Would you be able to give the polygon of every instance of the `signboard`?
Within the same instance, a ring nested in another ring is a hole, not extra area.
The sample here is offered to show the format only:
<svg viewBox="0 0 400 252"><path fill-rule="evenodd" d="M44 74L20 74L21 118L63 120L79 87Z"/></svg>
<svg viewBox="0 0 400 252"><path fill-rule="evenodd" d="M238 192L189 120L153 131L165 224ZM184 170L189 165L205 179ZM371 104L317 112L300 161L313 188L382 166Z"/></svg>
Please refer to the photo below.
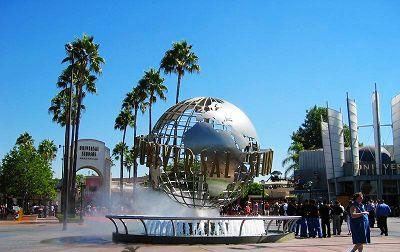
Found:
<svg viewBox="0 0 400 252"><path fill-rule="evenodd" d="M85 160L89 159L94 160L98 160L99 147L98 146L90 145L80 145L79 148L80 155L80 159L84 159Z"/></svg>
<svg viewBox="0 0 400 252"><path fill-rule="evenodd" d="M166 170L170 168L168 167L170 159L172 162L172 167L175 172L183 168L185 172L193 172L192 169L195 168L194 163L197 161L193 152L190 148L175 147L171 145L165 145L145 140L140 137L136 137L137 148L134 153L134 158L138 157L140 165L145 165L148 167L162 167ZM230 172L231 152L214 151L210 152L206 149L201 151L199 160L200 170L204 176L221 178L231 178ZM272 168L273 152L272 150L266 150L264 151L256 151L244 153L245 156L244 160L249 166L250 175L253 177L263 176L271 173ZM179 167L179 162L184 163L183 167ZM239 170L240 173L245 171ZM182 152L183 158L181 155Z"/></svg>
<svg viewBox="0 0 400 252"><path fill-rule="evenodd" d="M77 156L77 170L88 167L94 170L99 173L103 173L105 167L109 165L106 160L109 158L109 150L105 146L104 142L92 139L81 139L78 141Z"/></svg>
<svg viewBox="0 0 400 252"><path fill-rule="evenodd" d="M365 163L361 162L359 168L360 166L359 173L356 175L376 175L381 173L377 173L376 167L376 163ZM386 163L382 164L382 175L389 175L400 174L400 163Z"/></svg>

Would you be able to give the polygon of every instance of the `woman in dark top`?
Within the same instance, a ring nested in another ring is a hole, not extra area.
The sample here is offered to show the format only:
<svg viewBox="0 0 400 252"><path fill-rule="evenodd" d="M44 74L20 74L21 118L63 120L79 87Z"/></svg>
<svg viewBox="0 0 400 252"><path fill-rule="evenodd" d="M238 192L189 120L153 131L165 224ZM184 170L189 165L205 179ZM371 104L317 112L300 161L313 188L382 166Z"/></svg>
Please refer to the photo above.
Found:
<svg viewBox="0 0 400 252"><path fill-rule="evenodd" d="M360 252L362 252L363 248L363 244L370 243L370 230L368 218L368 212L364 208L363 203L362 205L363 196L361 192L354 194L353 199L354 203L350 208L350 226L352 235L352 239L354 246L351 252L355 252L357 250Z"/></svg>

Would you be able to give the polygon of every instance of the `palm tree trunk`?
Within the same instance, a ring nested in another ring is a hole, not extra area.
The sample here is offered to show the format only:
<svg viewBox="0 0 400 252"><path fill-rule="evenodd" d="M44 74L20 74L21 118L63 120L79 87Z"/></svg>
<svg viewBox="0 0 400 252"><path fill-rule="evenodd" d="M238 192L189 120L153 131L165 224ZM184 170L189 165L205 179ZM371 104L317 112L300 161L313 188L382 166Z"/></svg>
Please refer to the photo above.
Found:
<svg viewBox="0 0 400 252"><path fill-rule="evenodd" d="M124 149L125 143L126 131L127 127L125 126L123 133L122 145L120 161L120 189L121 197L122 199L123 189L123 165Z"/></svg>
<svg viewBox="0 0 400 252"><path fill-rule="evenodd" d="M68 166L69 164L68 172L69 170L68 176L69 184L68 188L69 188L68 202L69 207L68 208L68 212L70 215L74 213L73 209L74 209L72 205L73 205L72 200L73 202L74 195L73 180L72 182L73 176L73 165L74 147L73 142L75 135L75 120L73 120L72 123L72 129L70 141L70 154L69 161Z"/></svg>
<svg viewBox="0 0 400 252"><path fill-rule="evenodd" d="M179 101L179 95L180 91L181 77L182 77L180 73L178 73L178 79L177 86L176 101L176 105Z"/></svg>
<svg viewBox="0 0 400 252"><path fill-rule="evenodd" d="M70 215L75 215L75 180L74 182L75 173L73 168L74 160L75 155L76 151L74 142L76 133L77 121L77 110L78 108L76 103L74 103L75 118L73 118L72 123L73 121L72 128L72 132L70 142L70 146L71 154L70 152L69 172L69 182L70 180L69 187L70 193L68 198L69 202L69 209L68 211ZM77 83L75 91L75 97L79 97L79 87L78 83Z"/></svg>
<svg viewBox="0 0 400 252"><path fill-rule="evenodd" d="M150 97L149 108L149 138L151 133L152 127L152 100L151 102L152 97Z"/></svg>
<svg viewBox="0 0 400 252"><path fill-rule="evenodd" d="M71 187L72 185L71 197L72 195L71 208L75 210L75 195L76 197L75 191L76 183L77 159L79 132L80 121L81 107L83 97L82 96L82 87L79 88L78 101L76 113L75 124L74 146L74 150L72 174Z"/></svg>
<svg viewBox="0 0 400 252"><path fill-rule="evenodd" d="M151 128L151 124L152 110L152 96L150 96L149 109L149 137L148 141L150 141ZM151 171L151 167L149 167L149 180L151 187L152 185L152 180Z"/></svg>
<svg viewBox="0 0 400 252"><path fill-rule="evenodd" d="M176 105L179 101L179 94L181 81L181 77L182 77L180 73L178 71L178 79L177 86L176 101ZM177 135L178 121L175 121L174 134L173 145L176 146L177 146ZM175 147L174 150L176 150Z"/></svg>
<svg viewBox="0 0 400 252"><path fill-rule="evenodd" d="M133 130L134 128L133 135L134 139L133 144L135 152L137 147L135 144L135 140L137 136L137 118L138 106L135 106L134 119L134 123ZM137 160L135 156L133 166L134 166L133 175L134 179L138 178L137 177Z"/></svg>
<svg viewBox="0 0 400 252"><path fill-rule="evenodd" d="M66 113L65 124L66 130L65 128L64 145L65 150L64 152L63 161L64 165L63 174L62 191L61 198L61 212L64 213L65 209L63 208L67 205L66 202L70 200L68 199L69 185L69 170L68 166L69 160L69 149L70 127L70 112L72 105L70 107L70 105L72 98L72 83L71 85L71 89L69 93L69 101Z"/></svg>
<svg viewBox="0 0 400 252"><path fill-rule="evenodd" d="M69 151L70 126L71 122L72 106L73 84L73 71L74 59L72 58L71 80L68 101L69 99L68 108L66 122L65 143L64 167L63 189L62 187L64 197L62 210L63 208L63 230L67 230L67 218L68 206L67 206L69 199L69 184L70 182L68 178L69 176L69 171L68 167L70 154Z"/></svg>

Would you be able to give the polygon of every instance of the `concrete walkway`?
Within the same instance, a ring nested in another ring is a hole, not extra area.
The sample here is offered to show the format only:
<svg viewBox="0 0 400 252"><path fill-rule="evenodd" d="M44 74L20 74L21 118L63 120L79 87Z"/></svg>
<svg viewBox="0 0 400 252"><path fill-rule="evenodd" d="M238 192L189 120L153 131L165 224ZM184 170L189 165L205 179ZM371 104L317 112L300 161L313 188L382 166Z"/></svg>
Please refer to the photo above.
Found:
<svg viewBox="0 0 400 252"><path fill-rule="evenodd" d="M165 252L196 251L213 252L236 251L276 251L289 252L294 251L298 252L302 251L306 252L321 251L349 251L352 246L351 237L346 235L323 239L318 238L310 239L296 239L281 243L236 245L197 245L163 246L138 244L134 245L130 244L114 244L110 237L114 227L106 221L98 219L94 221L87 220L84 225L70 224L68 231L62 232L60 224L44 224L8 225L0 224L0 251L15 252L34 252L39 251L43 252L58 251L106 252L137 252L156 251ZM381 236L377 228L372 229L372 244L366 245L364 251L385 252L400 252L400 218L389 218L389 237ZM348 231L344 224L344 230Z"/></svg>

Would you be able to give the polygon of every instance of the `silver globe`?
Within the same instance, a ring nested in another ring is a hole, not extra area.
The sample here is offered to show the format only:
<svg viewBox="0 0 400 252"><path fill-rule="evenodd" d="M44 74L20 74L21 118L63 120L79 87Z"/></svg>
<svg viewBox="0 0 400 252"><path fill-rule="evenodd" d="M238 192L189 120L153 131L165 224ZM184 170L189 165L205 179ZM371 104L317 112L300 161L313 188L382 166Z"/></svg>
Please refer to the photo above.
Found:
<svg viewBox="0 0 400 252"><path fill-rule="evenodd" d="M206 97L196 97L181 102L168 109L160 118L154 127L152 133L154 140L161 144L178 146L182 148L188 148L192 150L196 158L194 166L200 166L200 153L205 150L209 158L207 168L209 173L216 154L221 167L225 166L226 159L229 152L229 176L224 176L225 169L221 169L221 176L210 177L203 174L194 167L190 173L182 171L176 173L171 170L163 169L159 178L161 188L172 198L183 204L192 207L216 207L230 203L240 195L244 186L253 179L245 160L247 152L259 150L259 140L255 129L249 118L238 108L232 104L221 99Z"/></svg>

